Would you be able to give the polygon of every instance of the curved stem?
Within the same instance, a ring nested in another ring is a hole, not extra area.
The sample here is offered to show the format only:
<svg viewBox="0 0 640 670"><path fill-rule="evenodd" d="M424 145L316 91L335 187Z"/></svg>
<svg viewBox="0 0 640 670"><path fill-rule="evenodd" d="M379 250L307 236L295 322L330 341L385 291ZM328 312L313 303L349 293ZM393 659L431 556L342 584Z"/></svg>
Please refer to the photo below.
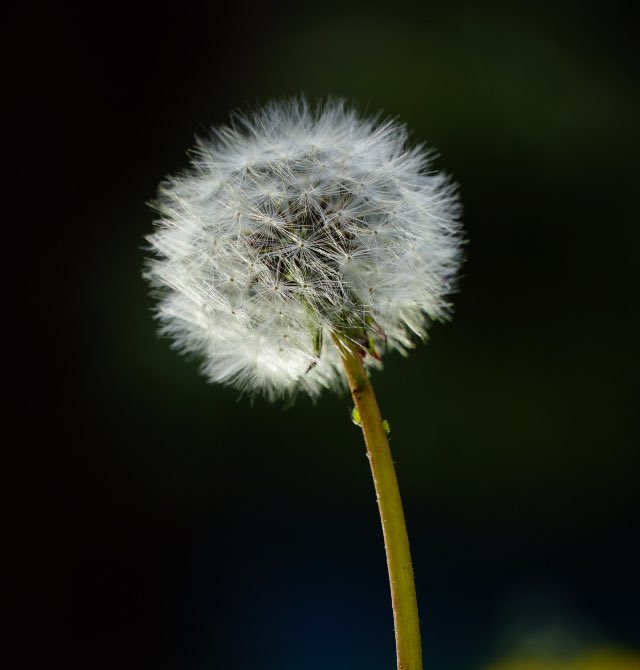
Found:
<svg viewBox="0 0 640 670"><path fill-rule="evenodd" d="M398 670L422 670L422 655L415 585L408 538L399 489L385 428L373 389L362 361L361 347L347 338L334 335L334 341L341 354L344 369L355 405L358 411L372 472L382 526L392 598Z"/></svg>

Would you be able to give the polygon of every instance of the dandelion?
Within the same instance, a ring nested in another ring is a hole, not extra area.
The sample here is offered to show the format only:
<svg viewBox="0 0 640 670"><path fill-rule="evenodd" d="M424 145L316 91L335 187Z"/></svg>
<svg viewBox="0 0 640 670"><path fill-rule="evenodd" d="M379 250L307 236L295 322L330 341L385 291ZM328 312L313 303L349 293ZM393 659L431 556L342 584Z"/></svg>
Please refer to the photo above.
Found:
<svg viewBox="0 0 640 670"><path fill-rule="evenodd" d="M303 392L316 397L322 390L348 384L355 402L355 415L363 429L379 501L390 573L399 668L417 670L422 666L415 590L402 509L386 434L367 373L390 350L405 353L427 334L428 323L448 317L449 302L460 260L459 205L454 186L444 175L431 171L431 154L422 147L408 147L406 127L395 121L363 118L340 101L330 101L313 110L302 98L286 102L273 102L249 116L235 115L231 124L196 142L189 171L163 181L155 207L159 213L156 231L148 237L154 257L147 262L146 275L158 296L157 314L162 334L170 337L181 352L199 354L207 378L271 398Z"/></svg>
<svg viewBox="0 0 640 670"><path fill-rule="evenodd" d="M315 113L301 100L284 104L273 103L251 117L236 117L234 125L217 130L211 139L200 140L193 154L192 169L184 175L167 179L161 186L157 206L161 216L157 231L148 238L157 256L148 266L148 277L162 293L158 309L163 334L170 336L181 351L200 353L209 379L273 397L301 390L313 395L342 381L340 357L331 336L349 333L374 355L366 357L366 365L375 365L378 351L396 349L404 352L412 346L416 335L425 336L428 319L444 318L448 309L447 299L459 261L457 202L451 185L443 175L428 173L429 156L422 148L406 149L406 129L394 121L380 122L360 118L341 103L329 103Z"/></svg>

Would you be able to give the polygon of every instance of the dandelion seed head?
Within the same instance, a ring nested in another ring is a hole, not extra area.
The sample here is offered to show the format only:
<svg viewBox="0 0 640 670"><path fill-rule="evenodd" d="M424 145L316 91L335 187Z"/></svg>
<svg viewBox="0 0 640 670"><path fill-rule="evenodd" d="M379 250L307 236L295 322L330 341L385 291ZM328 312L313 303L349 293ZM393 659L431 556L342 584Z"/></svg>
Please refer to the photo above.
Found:
<svg viewBox="0 0 640 670"><path fill-rule="evenodd" d="M330 101L314 110L302 99L271 103L250 115L234 117L233 124L214 130L210 137L198 140L188 172L163 181L155 206L159 214L155 231L148 239L153 253L144 272L158 295L157 313L162 334L170 337L179 350L200 355L208 379L272 397L303 390L314 396L324 388L341 384L340 353L330 340L333 332L366 339L382 349L406 352L417 338L425 337L429 320L446 318L460 260L459 204L454 185L444 176L431 170L429 153L422 147L408 147L406 128L396 121L363 118L340 101ZM366 356L367 365L377 365L373 356Z"/></svg>

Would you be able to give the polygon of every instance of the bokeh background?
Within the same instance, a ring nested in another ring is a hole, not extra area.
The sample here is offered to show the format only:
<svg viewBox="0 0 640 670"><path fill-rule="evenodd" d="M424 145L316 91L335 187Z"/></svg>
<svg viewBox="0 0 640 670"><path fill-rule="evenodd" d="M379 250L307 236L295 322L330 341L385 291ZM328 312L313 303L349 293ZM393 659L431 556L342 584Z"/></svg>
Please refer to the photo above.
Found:
<svg viewBox="0 0 640 670"><path fill-rule="evenodd" d="M211 385L157 337L141 269L153 215L147 205L162 177L185 167L193 135L225 121L232 109L303 92L313 101L328 94L345 97L365 112L383 111L408 123L414 139L439 149L438 167L455 176L464 201L468 256L452 323L433 327L431 341L406 359L391 355L374 381L391 434L412 544L423 628L426 667L435 670L627 670L640 668L637 409L636 404L639 99L631 14L616 2L397 1L392 3L203 4L143 5L108 3L5 9L4 37L17 38L5 61L16 90L20 125L6 128L20 152L8 161L18 177L17 213L5 222L6 297L17 309L6 327L11 419L7 497L4 531L9 624L0 662L7 669L132 670L381 670L395 667L393 631L382 540L369 470L359 431L349 420L350 399L326 395L315 405L303 398L290 408L240 398L235 391Z"/></svg>

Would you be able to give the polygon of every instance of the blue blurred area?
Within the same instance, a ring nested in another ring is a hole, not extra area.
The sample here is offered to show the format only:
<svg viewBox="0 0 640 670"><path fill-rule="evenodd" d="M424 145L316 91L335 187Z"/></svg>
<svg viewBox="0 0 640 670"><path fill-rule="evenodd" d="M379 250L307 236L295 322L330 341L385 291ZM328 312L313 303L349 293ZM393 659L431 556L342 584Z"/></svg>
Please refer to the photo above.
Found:
<svg viewBox="0 0 640 670"><path fill-rule="evenodd" d="M468 257L452 324L433 326L431 341L405 360L391 355L374 381L391 434L412 545L428 669L477 670L508 656L536 658L540 648L579 655L593 647L640 648L637 524L638 492L636 331L638 96L630 17L615 3L402 2L383 4L224 6L189 4L168 9L98 5L83 9L11 10L7 25L21 44L14 70L27 144L16 167L23 188L16 228L26 239L14 245L19 313L8 330L16 334L12 411L18 419L19 459L7 509L10 636L0 661L7 668L238 670L375 670L394 667L394 643L384 553L372 486L360 434L349 420L350 399L325 396L315 406L304 398L288 409L209 385L156 334L141 266L153 215L146 206L162 176L186 167L185 149L209 126L224 122L233 108L303 91L313 100L329 94L345 97L367 113L382 110L409 123L412 138L439 149L438 166L456 176L464 202Z"/></svg>

